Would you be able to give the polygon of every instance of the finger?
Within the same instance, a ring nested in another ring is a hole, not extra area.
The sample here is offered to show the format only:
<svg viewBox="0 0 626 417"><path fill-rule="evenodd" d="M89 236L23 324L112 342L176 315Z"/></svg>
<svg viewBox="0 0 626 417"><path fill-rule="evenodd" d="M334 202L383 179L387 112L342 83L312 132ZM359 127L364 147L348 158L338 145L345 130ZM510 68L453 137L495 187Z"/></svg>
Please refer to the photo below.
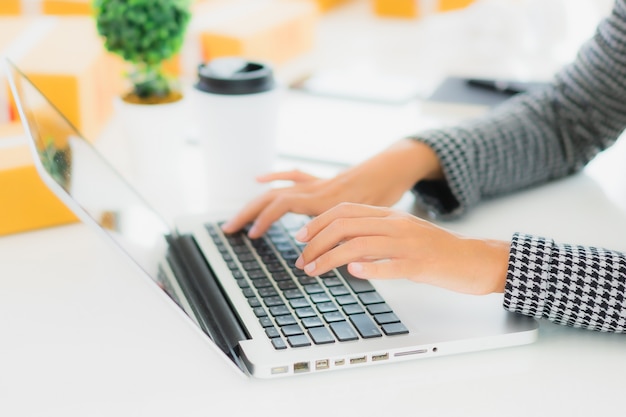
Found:
<svg viewBox="0 0 626 417"><path fill-rule="evenodd" d="M249 231L249 237L254 238L262 236L269 228L272 224L278 220L285 214L289 212L308 215L317 215L322 209L323 203L318 199L307 194L283 194L278 196L260 211L256 217L252 226Z"/></svg>
<svg viewBox="0 0 626 417"><path fill-rule="evenodd" d="M415 270L415 266L413 266L413 270L410 269L409 262L395 258L389 258L387 259L371 262L358 261L349 263L347 266L349 272L355 277L363 279L390 279L409 278L414 279L419 273Z"/></svg>
<svg viewBox="0 0 626 417"><path fill-rule="evenodd" d="M303 242L309 241L317 235L320 231L325 229L332 223L340 219L347 219L363 217L384 217L390 214L389 209L360 204L350 203L341 203L322 213L312 220L298 232L298 237L303 239ZM337 228L341 228L340 224Z"/></svg>
<svg viewBox="0 0 626 417"><path fill-rule="evenodd" d="M254 220L265 207L270 204L275 197L275 193L271 191L254 199L243 207L243 208L224 224L222 226L222 230L226 233L235 233Z"/></svg>
<svg viewBox="0 0 626 417"><path fill-rule="evenodd" d="M318 177L308 174L296 169L296 170L276 172L261 175L256 177L256 180L263 183L275 181L292 181L297 183L310 181L318 179Z"/></svg>
<svg viewBox="0 0 626 417"><path fill-rule="evenodd" d="M305 264L303 268L307 274L313 276L322 274L334 268L354 262L369 262L388 259L394 255L394 251L392 247L389 243L390 239L386 237L376 236L367 236L354 238L340 245L336 246Z"/></svg>

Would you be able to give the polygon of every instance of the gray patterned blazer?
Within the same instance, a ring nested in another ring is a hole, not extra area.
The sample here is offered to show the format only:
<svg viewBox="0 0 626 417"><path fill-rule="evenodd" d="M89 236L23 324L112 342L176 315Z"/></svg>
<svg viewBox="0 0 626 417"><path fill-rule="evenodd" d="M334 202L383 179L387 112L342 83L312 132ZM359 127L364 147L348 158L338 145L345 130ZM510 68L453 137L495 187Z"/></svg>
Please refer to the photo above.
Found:
<svg viewBox="0 0 626 417"><path fill-rule="evenodd" d="M439 155L446 181L422 181L415 185L414 190L418 201L441 217L461 215L484 198L510 192L572 174L584 167L596 154L612 145L626 127L626 0L616 0L612 13L599 26L594 36L581 49L575 61L558 73L548 88L511 99L484 117L450 128L420 132L413 139L427 143ZM558 244L550 239L517 233L512 237L504 305L509 310L554 321L558 323L601 331L626 332L626 254L599 248Z"/></svg>

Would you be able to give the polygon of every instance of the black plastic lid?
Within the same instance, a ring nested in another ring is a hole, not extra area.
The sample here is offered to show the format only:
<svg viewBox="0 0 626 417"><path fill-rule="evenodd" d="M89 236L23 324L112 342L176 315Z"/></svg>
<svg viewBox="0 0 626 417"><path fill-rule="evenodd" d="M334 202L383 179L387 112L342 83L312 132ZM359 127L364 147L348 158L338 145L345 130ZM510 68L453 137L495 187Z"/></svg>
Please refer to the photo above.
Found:
<svg viewBox="0 0 626 417"><path fill-rule="evenodd" d="M241 58L230 57L226 58L216 58L205 64L201 64L198 68L198 81L195 87L199 90L213 94L230 95L237 95L261 93L271 90L275 87L272 69L264 63L247 61Z"/></svg>

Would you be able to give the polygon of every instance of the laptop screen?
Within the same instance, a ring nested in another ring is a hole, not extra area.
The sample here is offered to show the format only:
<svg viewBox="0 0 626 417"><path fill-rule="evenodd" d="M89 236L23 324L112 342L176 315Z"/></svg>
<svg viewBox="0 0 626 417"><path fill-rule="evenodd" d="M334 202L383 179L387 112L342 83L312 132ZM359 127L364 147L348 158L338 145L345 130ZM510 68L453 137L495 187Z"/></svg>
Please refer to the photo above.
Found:
<svg viewBox="0 0 626 417"><path fill-rule="evenodd" d="M156 281L159 260L163 258L166 248L165 235L170 233L169 226L133 189L127 182L76 129L13 64L7 61L10 84L27 134L36 166L42 178L57 196L84 222L94 222L145 270Z"/></svg>

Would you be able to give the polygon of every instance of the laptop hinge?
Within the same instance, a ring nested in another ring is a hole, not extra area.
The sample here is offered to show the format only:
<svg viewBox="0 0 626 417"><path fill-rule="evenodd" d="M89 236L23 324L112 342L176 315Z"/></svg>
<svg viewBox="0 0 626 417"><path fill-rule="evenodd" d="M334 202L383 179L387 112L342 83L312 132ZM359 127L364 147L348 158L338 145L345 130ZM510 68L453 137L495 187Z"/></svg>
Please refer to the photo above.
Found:
<svg viewBox="0 0 626 417"><path fill-rule="evenodd" d="M188 235L166 236L169 246L167 260L191 308L200 327L228 357L232 359L241 369L246 370L239 356L239 341L250 339L238 316L234 311L215 275L192 236Z"/></svg>

